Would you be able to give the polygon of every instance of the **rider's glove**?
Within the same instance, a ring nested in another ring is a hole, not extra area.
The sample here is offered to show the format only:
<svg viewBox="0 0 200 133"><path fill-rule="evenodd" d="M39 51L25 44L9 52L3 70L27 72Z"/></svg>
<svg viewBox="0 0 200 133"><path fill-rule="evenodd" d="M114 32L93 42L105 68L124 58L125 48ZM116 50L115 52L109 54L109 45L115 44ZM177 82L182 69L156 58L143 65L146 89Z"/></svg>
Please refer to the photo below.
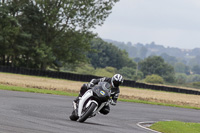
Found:
<svg viewBox="0 0 200 133"><path fill-rule="evenodd" d="M87 86L87 88L92 88L94 85L90 83L88 83Z"/></svg>
<svg viewBox="0 0 200 133"><path fill-rule="evenodd" d="M111 99L110 104L114 106L116 105L116 102Z"/></svg>

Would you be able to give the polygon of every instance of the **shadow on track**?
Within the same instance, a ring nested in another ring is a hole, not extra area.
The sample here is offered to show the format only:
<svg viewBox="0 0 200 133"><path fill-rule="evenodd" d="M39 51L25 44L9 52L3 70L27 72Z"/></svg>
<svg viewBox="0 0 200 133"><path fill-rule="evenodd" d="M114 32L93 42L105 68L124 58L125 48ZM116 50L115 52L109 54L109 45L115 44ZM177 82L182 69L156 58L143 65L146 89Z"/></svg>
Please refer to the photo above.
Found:
<svg viewBox="0 0 200 133"><path fill-rule="evenodd" d="M97 123L91 122L86 122L88 121L81 123L77 121L72 121L68 119L67 120L67 121L72 122L79 123L79 124L92 125L100 126L109 127L116 127L118 126L114 126L106 124ZM65 120L66 122L66 119Z"/></svg>

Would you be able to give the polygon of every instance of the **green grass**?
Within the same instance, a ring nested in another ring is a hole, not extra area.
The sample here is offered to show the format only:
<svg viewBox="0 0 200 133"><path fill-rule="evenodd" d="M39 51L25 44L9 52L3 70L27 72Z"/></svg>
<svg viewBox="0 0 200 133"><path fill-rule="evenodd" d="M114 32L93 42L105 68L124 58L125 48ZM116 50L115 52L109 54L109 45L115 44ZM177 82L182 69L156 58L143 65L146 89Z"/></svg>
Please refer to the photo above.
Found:
<svg viewBox="0 0 200 133"><path fill-rule="evenodd" d="M3 90L17 91L28 92L37 93L48 94L61 95L72 96L76 96L79 94L75 93L72 93L63 91L49 90L42 89L32 88L28 88L13 86L1 85L0 83L0 89Z"/></svg>
<svg viewBox="0 0 200 133"><path fill-rule="evenodd" d="M164 133L200 133L200 123L189 123L177 121L162 121L154 123L152 126L150 126L151 129Z"/></svg>
<svg viewBox="0 0 200 133"><path fill-rule="evenodd" d="M141 100L131 99L119 99L119 101L130 102L139 103L148 104L159 105L166 106L177 107L182 108L195 109L200 110L200 108L198 107L189 106L179 105L172 104L162 103L153 102Z"/></svg>

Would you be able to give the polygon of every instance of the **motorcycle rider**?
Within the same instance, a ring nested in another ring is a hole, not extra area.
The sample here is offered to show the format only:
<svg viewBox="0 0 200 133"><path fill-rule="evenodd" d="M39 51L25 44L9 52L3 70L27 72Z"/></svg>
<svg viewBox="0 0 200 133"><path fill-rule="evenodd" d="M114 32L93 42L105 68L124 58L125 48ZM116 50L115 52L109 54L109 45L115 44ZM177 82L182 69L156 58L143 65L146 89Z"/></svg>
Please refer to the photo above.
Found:
<svg viewBox="0 0 200 133"><path fill-rule="evenodd" d="M83 96L86 91L90 89L94 86L98 84L100 82L108 82L111 86L111 100L110 104L112 105L116 105L118 97L120 92L119 85L121 85L123 82L123 76L119 74L115 74L112 78L105 77L97 79L93 79L87 84L83 84L83 85L80 90L79 96L73 101L74 106L76 106L76 105L81 97ZM100 114L101 113L105 115L109 113L110 112L110 108L108 104L107 106L105 106L100 110Z"/></svg>

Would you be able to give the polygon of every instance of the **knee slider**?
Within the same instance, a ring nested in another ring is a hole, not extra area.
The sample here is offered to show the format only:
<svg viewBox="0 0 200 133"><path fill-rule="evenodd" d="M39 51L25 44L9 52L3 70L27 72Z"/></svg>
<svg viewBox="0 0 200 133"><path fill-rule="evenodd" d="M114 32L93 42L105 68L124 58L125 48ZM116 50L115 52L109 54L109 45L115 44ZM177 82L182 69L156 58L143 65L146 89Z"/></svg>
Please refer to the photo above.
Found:
<svg viewBox="0 0 200 133"><path fill-rule="evenodd" d="M104 108L100 110L100 113L106 115L110 112L110 109L106 108Z"/></svg>

